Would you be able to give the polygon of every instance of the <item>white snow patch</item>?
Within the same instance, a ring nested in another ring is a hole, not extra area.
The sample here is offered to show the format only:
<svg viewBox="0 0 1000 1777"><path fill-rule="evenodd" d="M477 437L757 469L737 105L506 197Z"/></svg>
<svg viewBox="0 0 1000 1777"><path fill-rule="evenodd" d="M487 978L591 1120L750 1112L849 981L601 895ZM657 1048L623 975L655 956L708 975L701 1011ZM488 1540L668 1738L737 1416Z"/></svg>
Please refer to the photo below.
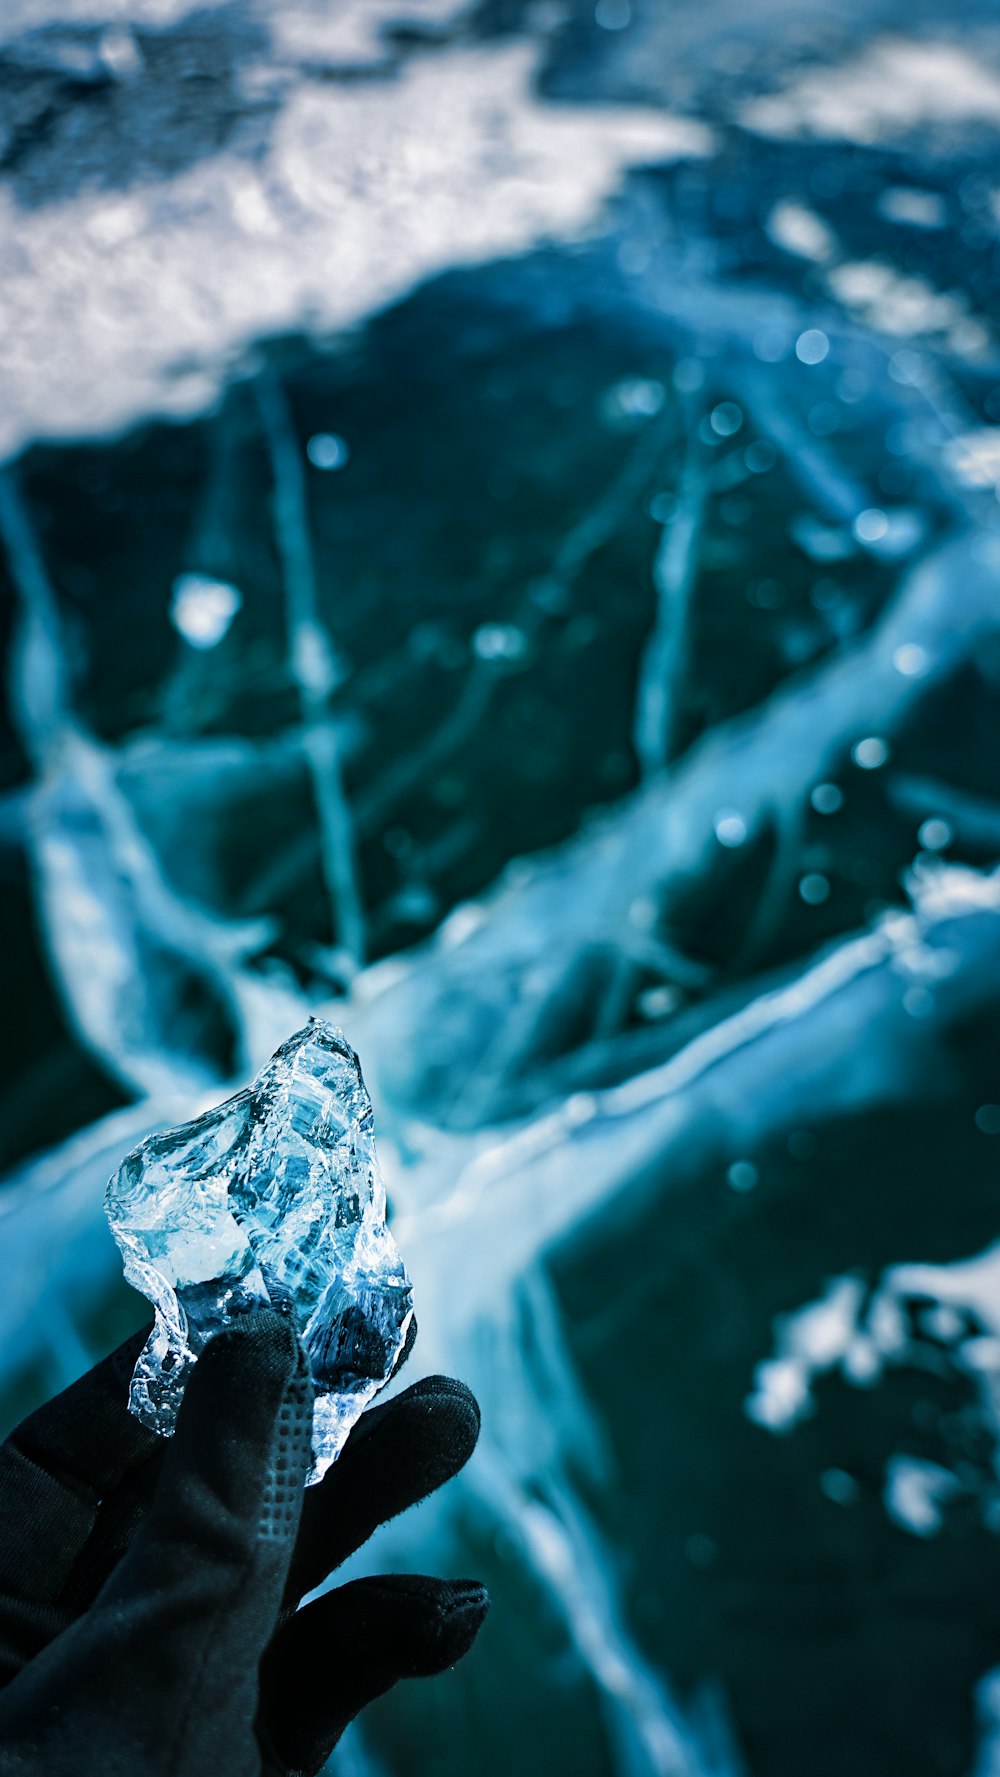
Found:
<svg viewBox="0 0 1000 1777"><path fill-rule="evenodd" d="M869 143L894 139L922 126L972 124L1000 126L1000 77L969 52L948 42L921 42L889 37L878 40L854 61L834 67L814 67L781 92L754 99L741 110L741 121L753 131L775 138L808 137Z"/></svg>
<svg viewBox="0 0 1000 1777"><path fill-rule="evenodd" d="M901 338L935 335L956 353L969 354L981 351L989 342L990 332L984 321L968 313L966 297L961 291L938 291L923 278L903 275L890 264L881 260L848 261L831 269L827 281L832 292L843 304L868 325Z"/></svg>
<svg viewBox="0 0 1000 1777"><path fill-rule="evenodd" d="M961 1489L961 1484L952 1472L933 1462L903 1454L896 1454L888 1460L883 1498L888 1516L901 1528L916 1536L927 1538L938 1534L943 1524L943 1505Z"/></svg>
<svg viewBox="0 0 1000 1777"><path fill-rule="evenodd" d="M813 211L801 204L787 200L778 203L770 213L765 224L767 234L776 245L797 256L820 263L830 260L837 250L836 236L827 223Z"/></svg>
<svg viewBox="0 0 1000 1777"><path fill-rule="evenodd" d="M89 188L73 199L24 211L8 188L0 188L0 455L12 455L30 437L106 434L155 413L188 416L208 406L232 361L257 337L306 327L327 333L345 329L443 269L525 251L548 239L583 239L629 166L708 154L713 138L701 123L638 107L587 108L542 103L533 94L539 46L519 41L499 48L455 47L412 61L394 81L343 85L303 77L290 81L265 153L253 162L226 150L171 178L138 185L126 197Z"/></svg>
<svg viewBox="0 0 1000 1777"><path fill-rule="evenodd" d="M812 1412L811 1386L818 1375L828 1372L844 1360L855 1336L863 1292L862 1282L852 1276L832 1279L821 1299L779 1319L777 1326L777 1356L758 1365L754 1374L754 1391L744 1407L749 1418L773 1431L787 1431Z"/></svg>

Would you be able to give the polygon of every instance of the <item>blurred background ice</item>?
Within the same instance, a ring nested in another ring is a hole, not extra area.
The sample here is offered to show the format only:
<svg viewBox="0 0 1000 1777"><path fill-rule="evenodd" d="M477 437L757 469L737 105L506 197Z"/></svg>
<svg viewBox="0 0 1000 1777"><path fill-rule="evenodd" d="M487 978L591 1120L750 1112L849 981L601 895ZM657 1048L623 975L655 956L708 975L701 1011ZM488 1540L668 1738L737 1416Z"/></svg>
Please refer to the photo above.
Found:
<svg viewBox="0 0 1000 1777"><path fill-rule="evenodd" d="M0 603L7 695L0 733L0 880L4 909L0 1409L7 1425L141 1321L100 1211L104 1180L136 1139L220 1099L315 1009L346 1026L373 1088L397 1237L415 1278L421 1334L413 1366L466 1376L484 1404L484 1440L464 1478L385 1535L364 1561L484 1574L496 1604L475 1657L435 1685L405 1687L370 1712L332 1761L339 1777L563 1777L995 1777L1000 1771L1000 392L1000 20L987 1L480 0L7 0L0 22Z"/></svg>

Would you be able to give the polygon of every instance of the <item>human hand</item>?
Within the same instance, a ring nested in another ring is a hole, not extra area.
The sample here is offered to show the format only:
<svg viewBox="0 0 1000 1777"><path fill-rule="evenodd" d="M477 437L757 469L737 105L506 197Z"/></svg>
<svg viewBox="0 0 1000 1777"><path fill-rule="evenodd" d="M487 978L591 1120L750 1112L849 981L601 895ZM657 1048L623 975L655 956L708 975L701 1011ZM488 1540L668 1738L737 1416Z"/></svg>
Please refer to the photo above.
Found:
<svg viewBox="0 0 1000 1777"><path fill-rule="evenodd" d="M39 1777L313 1777L357 1711L401 1678L439 1673L468 1651L486 1613L488 1597L479 1583L410 1575L356 1579L297 1610L295 1606L384 1522L435 1489L464 1465L476 1443L480 1419L473 1395L458 1381L434 1377L365 1412L323 1483L304 1491L310 1444L312 1389L305 1355L290 1320L264 1309L213 1339L194 1368L171 1441L150 1434L126 1409L128 1379L143 1338L141 1334L28 1419L0 1447L0 1774Z"/></svg>

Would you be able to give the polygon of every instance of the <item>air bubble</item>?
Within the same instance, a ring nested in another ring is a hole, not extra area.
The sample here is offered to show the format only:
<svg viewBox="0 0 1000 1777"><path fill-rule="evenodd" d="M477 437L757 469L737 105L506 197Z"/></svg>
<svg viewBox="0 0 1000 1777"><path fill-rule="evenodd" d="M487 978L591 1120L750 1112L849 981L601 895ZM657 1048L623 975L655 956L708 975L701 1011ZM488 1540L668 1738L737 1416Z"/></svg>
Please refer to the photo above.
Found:
<svg viewBox="0 0 1000 1777"><path fill-rule="evenodd" d="M625 29L631 21L631 9L628 0L599 0L594 13L596 23L603 29L613 31Z"/></svg>
<svg viewBox="0 0 1000 1777"><path fill-rule="evenodd" d="M877 508L869 508L861 512L854 521L852 528L855 538L862 543L875 543L885 538L889 529L889 522L885 512Z"/></svg>
<svg viewBox="0 0 1000 1777"><path fill-rule="evenodd" d="M889 756L888 744L880 737L870 736L859 741L852 750L852 758L859 767L866 770L878 769L885 764Z"/></svg>
<svg viewBox="0 0 1000 1777"><path fill-rule="evenodd" d="M753 1189L759 1181L759 1168L751 1161L742 1159L734 1162L729 1166L727 1173L727 1181L731 1189L739 1193L744 1193Z"/></svg>
<svg viewBox="0 0 1000 1777"><path fill-rule="evenodd" d="M918 831L918 842L924 850L936 852L946 849L952 842L953 832L949 822L936 816L923 821Z"/></svg>
<svg viewBox="0 0 1000 1777"><path fill-rule="evenodd" d="M527 639L523 631L515 625L499 624L483 624L475 631L472 639L474 651L479 658L485 660L518 660L523 658L527 650Z"/></svg>
<svg viewBox="0 0 1000 1777"><path fill-rule="evenodd" d="M744 461L749 471L754 474L763 474L773 468L777 460L777 449L769 439L759 439L750 444L744 452Z"/></svg>
<svg viewBox="0 0 1000 1777"><path fill-rule="evenodd" d="M711 412L710 421L713 430L719 437L729 437L735 435L740 429L743 423L743 412L735 402L726 401L717 405Z"/></svg>
<svg viewBox="0 0 1000 1777"><path fill-rule="evenodd" d="M797 358L803 363L810 366L820 363L826 358L829 352L829 340L825 333L818 329L806 329L796 340L795 350Z"/></svg>
<svg viewBox="0 0 1000 1777"><path fill-rule="evenodd" d="M242 605L242 595L236 587L226 582L195 573L178 576L171 590L170 617L175 628L191 646L202 652L217 646L225 636Z"/></svg>
<svg viewBox="0 0 1000 1777"><path fill-rule="evenodd" d="M811 805L817 812L823 815L831 815L839 811L843 805L844 799L843 793L839 786L831 782L823 782L814 787L810 796Z"/></svg>
<svg viewBox="0 0 1000 1777"><path fill-rule="evenodd" d="M830 885L826 876L818 872L810 872L803 876L798 885L800 898L808 905L813 906L822 904L829 898L830 890Z"/></svg>
<svg viewBox="0 0 1000 1777"><path fill-rule="evenodd" d="M745 841L747 834L746 821L738 811L730 810L722 810L716 816L714 822L714 830L719 843L729 848L737 847Z"/></svg>
<svg viewBox="0 0 1000 1777"><path fill-rule="evenodd" d="M317 433L310 438L306 446L307 457L314 467L323 471L330 471L343 467L349 459L350 453L349 448L344 439L332 433Z"/></svg>
<svg viewBox="0 0 1000 1777"><path fill-rule="evenodd" d="M929 665L929 658L925 649L917 643L907 643L897 648L893 657L893 664L897 671L905 677L919 677L926 673Z"/></svg>

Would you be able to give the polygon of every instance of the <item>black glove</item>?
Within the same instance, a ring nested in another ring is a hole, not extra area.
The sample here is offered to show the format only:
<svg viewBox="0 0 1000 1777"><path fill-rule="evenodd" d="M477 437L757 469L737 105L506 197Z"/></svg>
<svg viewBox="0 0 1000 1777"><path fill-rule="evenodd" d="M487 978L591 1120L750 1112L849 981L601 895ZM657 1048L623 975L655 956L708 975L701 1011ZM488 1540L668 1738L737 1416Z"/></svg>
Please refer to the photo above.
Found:
<svg viewBox="0 0 1000 1777"><path fill-rule="evenodd" d="M306 1491L313 1393L301 1345L289 1320L263 1310L214 1338L193 1370L172 1441L157 1439L126 1411L127 1386L141 1334L20 1425L0 1450L0 1773L29 1777L313 1777L356 1712L401 1677L440 1673L470 1648L489 1604L482 1585L417 1575L355 1580L296 1611L296 1604L388 1519L456 1474L474 1449L480 1417L473 1395L458 1381L434 1377L364 1414L324 1482Z"/></svg>

